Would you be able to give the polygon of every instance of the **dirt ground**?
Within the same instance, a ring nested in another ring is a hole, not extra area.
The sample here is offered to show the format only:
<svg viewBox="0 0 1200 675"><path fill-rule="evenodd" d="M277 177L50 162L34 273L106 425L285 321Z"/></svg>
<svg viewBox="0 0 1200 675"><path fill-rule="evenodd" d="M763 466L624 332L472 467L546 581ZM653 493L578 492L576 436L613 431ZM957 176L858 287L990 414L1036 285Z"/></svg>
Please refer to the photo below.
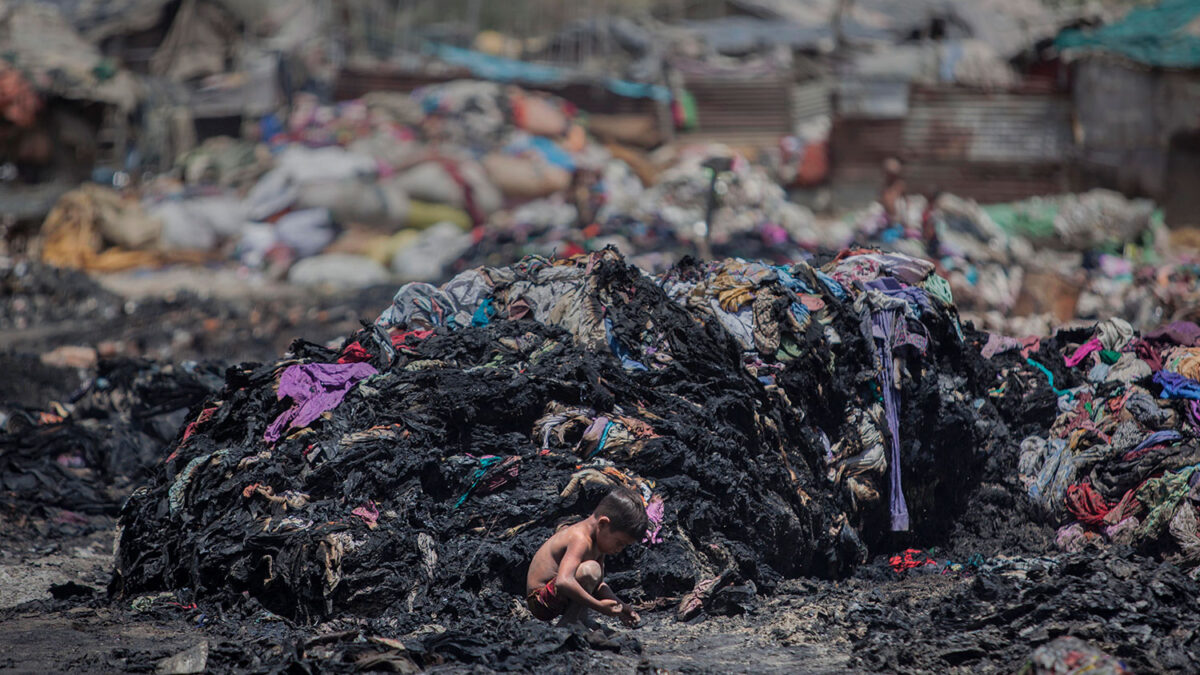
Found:
<svg viewBox="0 0 1200 675"><path fill-rule="evenodd" d="M111 562L112 530L103 530L87 536L49 543L28 543L0 548L0 673L97 673L142 671L159 660L203 642L216 643L229 640L228 627L198 626L194 611L182 606L166 617L140 618L124 607L107 605L104 598ZM608 672L681 672L828 673L851 672L851 642L830 628L831 615L847 609L827 601L830 592L848 603L854 602L854 589L829 582L791 582L749 615L709 617L688 623L677 622L672 610L648 611L632 634L642 643L641 656L597 651L590 655L589 669ZM948 576L897 581L895 590L909 595L937 593L963 581ZM52 592L71 596L55 601ZM613 632L630 630L611 624Z"/></svg>

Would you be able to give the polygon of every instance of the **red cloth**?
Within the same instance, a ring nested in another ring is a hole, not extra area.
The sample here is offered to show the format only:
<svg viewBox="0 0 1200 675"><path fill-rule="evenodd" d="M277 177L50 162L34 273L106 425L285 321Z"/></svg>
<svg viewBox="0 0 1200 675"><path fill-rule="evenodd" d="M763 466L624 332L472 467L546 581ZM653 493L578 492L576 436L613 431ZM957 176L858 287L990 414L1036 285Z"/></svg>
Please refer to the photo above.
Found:
<svg viewBox="0 0 1200 675"><path fill-rule="evenodd" d="M939 563L928 557L924 552L917 549L907 549L900 555L894 555L889 559L889 563L894 570L898 573L911 569L925 565L935 565Z"/></svg>
<svg viewBox="0 0 1200 675"><path fill-rule="evenodd" d="M1137 490L1140 485L1126 491L1119 502L1108 512L1104 518L1103 523L1110 525L1114 525L1129 517L1137 514L1142 508L1142 506L1135 496Z"/></svg>
<svg viewBox="0 0 1200 675"><path fill-rule="evenodd" d="M1135 354L1149 365L1152 371L1158 371L1162 369L1162 360L1158 350L1155 346L1140 338L1134 338L1130 344L1134 350Z"/></svg>
<svg viewBox="0 0 1200 675"><path fill-rule="evenodd" d="M566 609L568 601L564 598L557 595L556 580L552 578L545 586L528 594L526 599L527 605L534 617L540 620L548 622L561 615Z"/></svg>
<svg viewBox="0 0 1200 675"><path fill-rule="evenodd" d="M1080 522L1089 525L1098 525L1102 523L1111 508L1100 494L1096 492L1088 482L1084 482L1069 486L1065 500L1067 508Z"/></svg>
<svg viewBox="0 0 1200 675"><path fill-rule="evenodd" d="M801 186L810 186L819 184L825 181L828 176L830 167L828 145L824 140L807 144L799 161L795 184Z"/></svg>
<svg viewBox="0 0 1200 675"><path fill-rule="evenodd" d="M394 347L398 348L404 346L412 346L413 343L418 342L427 338L433 334L434 330L412 330L394 334L390 337Z"/></svg>
<svg viewBox="0 0 1200 675"><path fill-rule="evenodd" d="M199 425L210 421L218 406L213 407L202 410L195 421L189 423L186 427L182 438L180 444L187 440L196 430Z"/></svg>
<svg viewBox="0 0 1200 675"><path fill-rule="evenodd" d="M478 207L475 198L473 186L467 181L460 171L457 163L453 160L446 158L439 158L438 161L447 173L463 192L464 198L464 210L470 218L473 226L482 226L487 218Z"/></svg>
<svg viewBox="0 0 1200 675"><path fill-rule="evenodd" d="M390 336L391 341L394 348L410 347L433 334L433 330L412 330L394 334ZM346 346L338 360L338 364L365 362L372 357L361 345L357 340Z"/></svg>
<svg viewBox="0 0 1200 675"><path fill-rule="evenodd" d="M364 362L371 358L370 354L356 341L347 346L343 351L337 362L340 364Z"/></svg>

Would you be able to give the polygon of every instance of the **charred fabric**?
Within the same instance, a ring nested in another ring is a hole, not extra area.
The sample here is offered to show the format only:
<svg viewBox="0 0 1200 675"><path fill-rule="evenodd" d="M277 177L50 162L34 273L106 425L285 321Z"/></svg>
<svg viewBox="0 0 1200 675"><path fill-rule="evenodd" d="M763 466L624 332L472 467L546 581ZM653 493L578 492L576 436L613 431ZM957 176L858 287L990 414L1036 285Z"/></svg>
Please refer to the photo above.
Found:
<svg viewBox="0 0 1200 675"><path fill-rule="evenodd" d="M94 376L47 410L17 404L4 406L0 431L0 512L5 514L8 523L29 523L36 532L26 532L21 528L5 528L6 535L68 536L111 528L122 500L147 478L148 469L161 461L161 451L171 443L190 409L221 389L223 369L212 363L187 362L176 365L163 365L143 359L117 358L100 361ZM13 361L6 366L24 368L28 380L60 378L60 372L39 373L28 364Z"/></svg>
<svg viewBox="0 0 1200 675"><path fill-rule="evenodd" d="M689 259L655 278L608 250L567 259L528 258L510 267L468 270L441 287L415 283L400 288L391 307L336 350L299 340L279 362L230 367L223 390L194 408L147 483L122 507L112 593L120 597L187 587L199 598L236 603L248 595L276 614L307 623L339 616L393 615L407 629L489 613L509 617L523 589L525 563L559 524L584 515L615 484L641 492L653 524L645 542L614 561L611 585L639 602L682 595L681 614L693 613L731 594L768 590L783 577L847 575L869 555L909 539L942 541L999 444L1016 446L986 392L996 384L997 368L978 354L979 335L964 335L945 285L928 262L865 250L813 267L802 262L788 267L733 260L704 263Z"/></svg>

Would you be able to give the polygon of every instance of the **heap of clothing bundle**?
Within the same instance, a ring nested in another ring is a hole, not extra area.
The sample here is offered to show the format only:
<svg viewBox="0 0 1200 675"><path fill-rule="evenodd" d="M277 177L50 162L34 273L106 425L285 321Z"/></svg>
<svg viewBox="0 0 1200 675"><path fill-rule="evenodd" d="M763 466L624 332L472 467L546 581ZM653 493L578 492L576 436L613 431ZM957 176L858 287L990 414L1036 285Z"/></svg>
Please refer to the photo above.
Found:
<svg viewBox="0 0 1200 675"><path fill-rule="evenodd" d="M993 357L1046 383L1057 405L1049 427L1028 435L1021 443L1016 473L1028 495L1059 528L1056 543L1064 550L1077 551L1089 545L1123 544L1159 554L1196 574L1200 559L1198 523L1200 464L1200 326L1180 320L1140 335L1122 319L1109 319L1087 329L1060 332L1054 339L1021 343L992 337Z"/></svg>

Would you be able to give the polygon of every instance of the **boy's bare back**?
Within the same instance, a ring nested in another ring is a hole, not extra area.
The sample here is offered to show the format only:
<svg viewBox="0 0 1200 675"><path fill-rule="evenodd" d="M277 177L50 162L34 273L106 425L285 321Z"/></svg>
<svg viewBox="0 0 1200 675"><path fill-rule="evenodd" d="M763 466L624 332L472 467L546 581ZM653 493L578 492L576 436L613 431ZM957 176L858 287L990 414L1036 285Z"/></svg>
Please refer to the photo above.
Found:
<svg viewBox="0 0 1200 675"><path fill-rule="evenodd" d="M535 554L530 564L527 576L527 594L540 589L557 576L564 555L569 547L574 547L581 551L581 561L597 561L603 570L604 556L597 548L587 521L583 521L561 529L548 539Z"/></svg>

